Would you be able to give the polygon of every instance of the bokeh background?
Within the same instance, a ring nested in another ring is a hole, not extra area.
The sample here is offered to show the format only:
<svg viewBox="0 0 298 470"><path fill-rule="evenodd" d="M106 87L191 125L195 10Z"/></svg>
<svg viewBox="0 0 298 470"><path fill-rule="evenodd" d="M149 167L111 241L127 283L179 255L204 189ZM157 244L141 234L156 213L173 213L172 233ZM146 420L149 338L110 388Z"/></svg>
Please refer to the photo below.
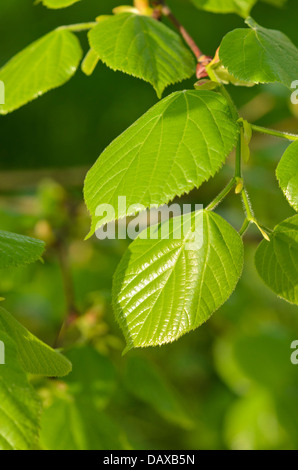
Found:
<svg viewBox="0 0 298 470"><path fill-rule="evenodd" d="M67 313L73 313L73 322L63 340L67 356L72 360L74 369L66 381L33 379L44 405L40 448L56 449L298 449L298 367L290 364L291 342L298 339L298 308L275 297L258 277L254 265L254 254L261 235L252 228L245 237L246 262L242 279L229 301L204 325L171 345L134 351L123 357L124 339L114 319L111 307L111 287L113 273L127 246L127 241L83 241L90 223L83 201L82 188L85 174L106 145L158 100L148 84L120 73L116 73L99 64L91 77L87 78L80 70L69 83L12 114L0 118L0 228L45 239L48 247L43 262L23 269L5 271L0 283L4 306L35 334L51 345L57 344L57 336ZM51 11L39 5L33 6L31 0L0 0L1 66L17 52L42 35L60 25L92 20L101 13L109 13L120 0L85 0L65 10ZM244 169L248 188L258 219L271 228L293 213L279 189L273 172L287 144L274 138L258 136L253 138L251 159ZM297 132L298 107L291 104L289 90L278 86L261 86L252 88L230 88L243 117L257 124ZM225 33L236 27L243 27L243 20L234 15L218 15L197 11L188 0L169 0L169 4L207 54L213 55ZM253 17L264 26L282 30L298 45L298 0L289 0L286 8L278 10L262 2L253 11ZM187 202L208 203L224 185L233 173L233 156L226 167L212 180L186 197ZM232 195L217 211L239 229L242 224L243 216L240 198ZM80 33L82 43L87 53L86 33ZM179 86L192 89L194 79ZM166 93L177 89L171 86Z"/></svg>

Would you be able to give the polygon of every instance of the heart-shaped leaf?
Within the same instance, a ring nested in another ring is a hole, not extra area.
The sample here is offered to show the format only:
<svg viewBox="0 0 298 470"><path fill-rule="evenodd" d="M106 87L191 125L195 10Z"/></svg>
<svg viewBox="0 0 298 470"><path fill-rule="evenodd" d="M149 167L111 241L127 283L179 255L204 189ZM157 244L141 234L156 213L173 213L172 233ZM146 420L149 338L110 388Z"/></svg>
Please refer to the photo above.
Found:
<svg viewBox="0 0 298 470"><path fill-rule="evenodd" d="M264 240L257 249L255 260L258 273L267 285L271 289L280 297L290 302L298 305L298 215L286 220L277 226L271 236L270 243Z"/></svg>
<svg viewBox="0 0 298 470"><path fill-rule="evenodd" d="M289 202L298 213L298 141L291 144L286 151L283 156L278 166L276 174L281 188L283 191Z"/></svg>
<svg viewBox="0 0 298 470"><path fill-rule="evenodd" d="M114 141L102 154L88 174L85 183L85 200L92 217L92 225L91 234L102 225L101 218L96 214L99 204L109 204L117 211L117 215L110 212L105 219L105 223L136 212L152 205L159 206L201 185L219 170L236 143L239 131L238 124L233 120L226 100L218 93L204 90L200 91L186 91L173 93L152 108L134 124ZM126 196L126 207L118 206L118 196Z"/></svg>
<svg viewBox="0 0 298 470"><path fill-rule="evenodd" d="M91 47L105 64L114 70L118 70L144 80L153 85L160 98L163 91L168 85L179 82L192 76L195 72L195 60L176 33L163 24L148 16L129 13L122 13L117 15L101 17L98 25L89 32L89 39Z"/></svg>
<svg viewBox="0 0 298 470"><path fill-rule="evenodd" d="M171 219L169 223L169 237L163 237L164 224L149 228L144 239L143 234L132 243L120 263L115 274L113 286L113 299L115 314L127 341L127 350L136 347L154 346L174 341L182 335L202 325L231 295L239 279L243 265L243 244L240 236L223 218L209 211L199 211L180 217Z"/></svg>
<svg viewBox="0 0 298 470"><path fill-rule="evenodd" d="M228 71L238 79L248 82L261 83L268 83L279 82L290 88L293 81L297 80L298 74L298 50L288 37L279 31L267 29L260 26L251 18L247 18L246 22L251 29L237 29L227 34L224 38L220 47L219 54L221 61Z"/></svg>
<svg viewBox="0 0 298 470"><path fill-rule="evenodd" d="M72 77L77 69L82 56L82 50L79 42L75 35L69 31L65 30L55 30L35 42L19 53L8 62L0 71L0 80L5 84L5 104L0 105L0 114L6 114L17 109L47 92L52 89L62 85Z"/></svg>

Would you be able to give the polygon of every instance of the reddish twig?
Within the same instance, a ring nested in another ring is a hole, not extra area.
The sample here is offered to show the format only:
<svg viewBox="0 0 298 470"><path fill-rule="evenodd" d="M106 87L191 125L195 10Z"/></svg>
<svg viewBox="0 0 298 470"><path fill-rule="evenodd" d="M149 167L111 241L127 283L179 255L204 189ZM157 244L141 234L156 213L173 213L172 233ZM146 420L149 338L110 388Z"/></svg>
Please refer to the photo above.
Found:
<svg viewBox="0 0 298 470"><path fill-rule="evenodd" d="M195 41L185 28L176 17L171 10L164 0L152 0L152 3L155 8L153 16L158 20L162 14L163 15L168 18L180 33L184 40L191 50L195 56L198 62L197 69L197 78L203 78L209 76L206 70L206 66L211 62L212 58L203 54L203 53L198 46Z"/></svg>

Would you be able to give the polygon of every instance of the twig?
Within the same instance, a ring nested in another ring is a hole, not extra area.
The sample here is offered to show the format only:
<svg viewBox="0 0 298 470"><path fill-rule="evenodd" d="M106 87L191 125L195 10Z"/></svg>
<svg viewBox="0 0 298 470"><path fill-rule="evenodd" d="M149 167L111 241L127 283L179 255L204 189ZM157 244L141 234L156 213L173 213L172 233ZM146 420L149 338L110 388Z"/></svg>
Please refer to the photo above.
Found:
<svg viewBox="0 0 298 470"><path fill-rule="evenodd" d="M55 342L55 347L59 347L63 342L63 340L68 329L80 315L75 305L75 297L74 293L73 284L69 262L67 248L63 242L59 240L56 244L56 247L62 274L63 281L65 294L66 304L66 310L67 314L59 332Z"/></svg>
<svg viewBox="0 0 298 470"><path fill-rule="evenodd" d="M165 0L153 0L152 3L156 8L158 12L158 10L166 17L167 17L180 33L194 54L197 60L202 63L204 59L208 59L208 63L212 60L208 58L208 57L204 55L194 40L185 28L175 16L169 7L165 2Z"/></svg>

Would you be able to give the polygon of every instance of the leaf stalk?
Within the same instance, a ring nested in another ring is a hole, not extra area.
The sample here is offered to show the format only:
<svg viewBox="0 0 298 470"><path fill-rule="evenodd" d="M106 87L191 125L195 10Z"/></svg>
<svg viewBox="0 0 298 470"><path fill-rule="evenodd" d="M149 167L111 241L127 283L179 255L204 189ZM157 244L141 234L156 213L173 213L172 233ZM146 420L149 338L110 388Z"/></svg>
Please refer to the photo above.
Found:
<svg viewBox="0 0 298 470"><path fill-rule="evenodd" d="M274 130L275 129L270 129L263 127L251 124L251 127L254 131L265 134L292 141L297 141L298 139L298 135L280 131Z"/></svg>

